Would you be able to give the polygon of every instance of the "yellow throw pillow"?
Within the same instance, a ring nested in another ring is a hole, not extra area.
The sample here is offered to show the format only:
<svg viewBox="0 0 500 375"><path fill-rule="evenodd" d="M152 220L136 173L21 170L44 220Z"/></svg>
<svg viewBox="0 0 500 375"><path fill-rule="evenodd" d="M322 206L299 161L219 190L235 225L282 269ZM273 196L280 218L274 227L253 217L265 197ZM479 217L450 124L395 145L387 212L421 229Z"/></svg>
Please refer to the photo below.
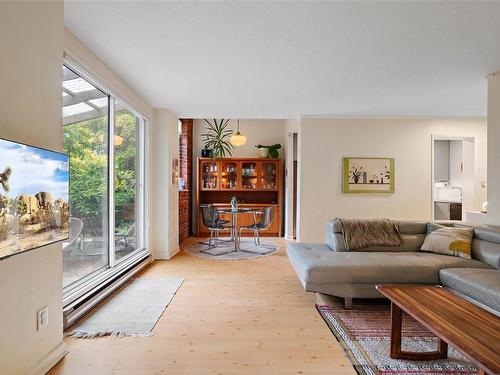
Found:
<svg viewBox="0 0 500 375"><path fill-rule="evenodd" d="M473 228L462 228L448 227L433 223L427 223L427 235L421 248L421 250L436 253L471 259L472 244L473 232Z"/></svg>

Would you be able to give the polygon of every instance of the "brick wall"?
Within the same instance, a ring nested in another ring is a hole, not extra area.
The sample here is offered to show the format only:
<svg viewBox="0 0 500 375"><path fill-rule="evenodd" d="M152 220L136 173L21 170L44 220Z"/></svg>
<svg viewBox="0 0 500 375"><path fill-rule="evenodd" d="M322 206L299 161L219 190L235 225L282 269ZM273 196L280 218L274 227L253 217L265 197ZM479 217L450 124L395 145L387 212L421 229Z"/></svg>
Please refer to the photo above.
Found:
<svg viewBox="0 0 500 375"><path fill-rule="evenodd" d="M182 191L179 191L179 241L180 243L192 234L191 222L192 212L191 207L192 171L192 159L193 137L193 119L180 119L182 130L179 139L179 177L184 178L186 185L186 189Z"/></svg>
<svg viewBox="0 0 500 375"><path fill-rule="evenodd" d="M188 191L179 191L179 243L186 239L190 234L190 222L191 193Z"/></svg>

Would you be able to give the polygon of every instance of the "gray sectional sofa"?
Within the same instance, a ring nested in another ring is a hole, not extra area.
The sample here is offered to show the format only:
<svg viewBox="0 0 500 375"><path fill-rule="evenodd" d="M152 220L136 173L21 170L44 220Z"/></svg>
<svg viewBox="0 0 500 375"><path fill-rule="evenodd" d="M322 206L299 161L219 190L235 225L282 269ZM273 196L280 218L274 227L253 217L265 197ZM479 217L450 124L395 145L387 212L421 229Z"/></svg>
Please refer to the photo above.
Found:
<svg viewBox="0 0 500 375"><path fill-rule="evenodd" d="M397 221L403 241L400 247L375 247L352 251L346 251L341 231L341 224L336 220L327 222L326 233L326 244L302 243L288 243L287 250L289 259L305 290L345 298L346 307L350 307L353 298L380 298L381 296L375 288L375 284L388 283L434 284L440 284L500 316L500 228L490 226L474 227L474 235L471 260L457 257L426 252L420 250L426 235L426 222L418 221ZM463 224L447 224L449 225L464 226Z"/></svg>

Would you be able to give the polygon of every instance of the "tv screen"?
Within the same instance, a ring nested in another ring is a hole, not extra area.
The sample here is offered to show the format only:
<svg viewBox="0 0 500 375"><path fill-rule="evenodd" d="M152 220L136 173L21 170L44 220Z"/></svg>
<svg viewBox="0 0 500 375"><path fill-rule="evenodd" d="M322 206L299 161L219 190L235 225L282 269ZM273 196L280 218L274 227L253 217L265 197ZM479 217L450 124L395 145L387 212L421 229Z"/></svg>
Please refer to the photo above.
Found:
<svg viewBox="0 0 500 375"><path fill-rule="evenodd" d="M0 138L0 259L43 246L51 243L68 239L69 231L69 206L68 202L69 186L69 156L64 154L40 148L14 142Z"/></svg>

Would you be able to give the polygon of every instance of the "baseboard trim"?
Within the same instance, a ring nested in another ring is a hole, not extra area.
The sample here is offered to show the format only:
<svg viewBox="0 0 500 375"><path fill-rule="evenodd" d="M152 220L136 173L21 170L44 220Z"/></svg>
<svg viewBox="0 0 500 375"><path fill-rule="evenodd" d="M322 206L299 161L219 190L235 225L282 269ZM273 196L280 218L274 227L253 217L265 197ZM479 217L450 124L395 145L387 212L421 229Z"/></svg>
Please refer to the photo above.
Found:
<svg viewBox="0 0 500 375"><path fill-rule="evenodd" d="M180 252L180 247L179 247L170 255L169 259L170 259L172 258Z"/></svg>
<svg viewBox="0 0 500 375"><path fill-rule="evenodd" d="M45 374L61 360L68 353L65 348L65 344L62 340L58 345L49 352L46 357L40 360L31 371L28 372L29 375L36 375Z"/></svg>
<svg viewBox="0 0 500 375"><path fill-rule="evenodd" d="M177 247L173 253L167 252L163 252L165 251L154 253L154 259L157 260L169 260L171 259L180 252L180 247Z"/></svg>

